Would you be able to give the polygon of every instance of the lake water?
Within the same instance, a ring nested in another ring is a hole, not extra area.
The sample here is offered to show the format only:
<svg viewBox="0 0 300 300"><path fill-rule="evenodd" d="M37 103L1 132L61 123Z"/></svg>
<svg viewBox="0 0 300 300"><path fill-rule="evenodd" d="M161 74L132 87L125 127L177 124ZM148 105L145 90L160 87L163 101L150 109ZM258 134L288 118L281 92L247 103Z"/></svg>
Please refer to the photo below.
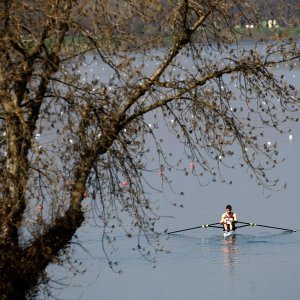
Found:
<svg viewBox="0 0 300 300"><path fill-rule="evenodd" d="M47 270L54 281L50 282L51 299L124 300L182 299L189 300L199 299L212 300L220 299L225 300L296 299L300 298L300 287L298 280L300 273L300 232L289 233L274 229L255 227L238 228L235 239L224 240L221 230L213 228L191 230L167 236L164 245L171 253L157 253L155 262L149 262L131 249L137 245L137 237L116 236L118 249L110 256L118 263L117 270L122 270L121 274L113 272L109 267L101 246L101 234L100 229L91 225L86 225L78 231L79 240L84 248L75 247L75 257L78 262L73 265L84 273L75 275L70 265L62 266L51 265ZM287 158L285 162L279 165L274 172L283 182L287 182L287 188L279 191L265 192L259 187L245 173L238 171L225 174L234 180L232 185L226 185L218 182L205 186L199 186L195 178L181 175L175 179L175 184L185 191L184 197L178 198L168 190L165 197L183 203L184 208L176 208L166 202L161 203L161 213L173 216L172 218L162 218L159 225L172 231L198 226L202 224L218 222L227 204L231 204L241 221L300 230L300 127L295 125L292 132L293 140L289 140L289 135L271 135L267 137L273 142L278 142L281 155ZM299 88L300 70L294 70L286 76ZM50 299L41 294L38 299Z"/></svg>

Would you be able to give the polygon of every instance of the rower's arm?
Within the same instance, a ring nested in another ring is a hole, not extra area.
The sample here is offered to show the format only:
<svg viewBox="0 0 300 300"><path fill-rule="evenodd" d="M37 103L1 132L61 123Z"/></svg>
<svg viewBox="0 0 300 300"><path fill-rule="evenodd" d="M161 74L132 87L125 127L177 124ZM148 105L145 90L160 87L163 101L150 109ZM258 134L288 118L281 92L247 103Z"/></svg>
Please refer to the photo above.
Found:
<svg viewBox="0 0 300 300"><path fill-rule="evenodd" d="M225 214L222 214L220 221L220 224L223 224L225 220L224 219Z"/></svg>
<svg viewBox="0 0 300 300"><path fill-rule="evenodd" d="M234 220L234 222L237 222L237 214L235 213L233 214Z"/></svg>

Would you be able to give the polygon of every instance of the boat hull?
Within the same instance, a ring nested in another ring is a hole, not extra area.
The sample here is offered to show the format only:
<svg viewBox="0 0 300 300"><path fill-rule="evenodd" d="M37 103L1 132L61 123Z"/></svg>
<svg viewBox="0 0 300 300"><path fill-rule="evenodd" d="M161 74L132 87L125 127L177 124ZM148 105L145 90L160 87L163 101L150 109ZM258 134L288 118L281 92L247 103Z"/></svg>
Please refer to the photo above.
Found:
<svg viewBox="0 0 300 300"><path fill-rule="evenodd" d="M228 231L227 233L227 231L223 233L224 237L225 238L229 238L235 236L235 232L233 231Z"/></svg>

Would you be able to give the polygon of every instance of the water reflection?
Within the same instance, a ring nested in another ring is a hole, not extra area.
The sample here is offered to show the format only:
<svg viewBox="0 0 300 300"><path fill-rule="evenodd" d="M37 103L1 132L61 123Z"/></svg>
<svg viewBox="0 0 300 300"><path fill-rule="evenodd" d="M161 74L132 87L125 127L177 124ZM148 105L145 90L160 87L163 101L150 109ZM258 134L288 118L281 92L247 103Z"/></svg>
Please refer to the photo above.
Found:
<svg viewBox="0 0 300 300"><path fill-rule="evenodd" d="M225 268L228 268L231 274L232 275L233 275L237 272L236 271L235 267L238 261L238 248L237 243L236 236L234 236L223 240L222 251L223 252L224 264Z"/></svg>

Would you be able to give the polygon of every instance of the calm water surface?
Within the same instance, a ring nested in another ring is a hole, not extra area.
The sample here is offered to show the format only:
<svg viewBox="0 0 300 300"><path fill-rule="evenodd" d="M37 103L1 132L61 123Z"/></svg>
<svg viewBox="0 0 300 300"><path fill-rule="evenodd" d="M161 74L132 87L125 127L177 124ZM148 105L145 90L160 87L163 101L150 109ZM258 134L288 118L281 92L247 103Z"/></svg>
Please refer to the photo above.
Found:
<svg viewBox="0 0 300 300"><path fill-rule="evenodd" d="M118 236L118 250L111 256L119 263L118 267L122 274L114 273L109 269L101 247L101 233L99 228L85 226L77 234L85 249L76 248L75 257L84 264L79 269L88 269L84 274L74 276L69 267L49 266L48 272L56 282L51 282L51 293L55 299L119 300L188 299L223 300L300 299L300 232L290 233L265 228L249 227L239 229L236 238L224 241L220 229L209 228L186 231L181 234L170 235L165 244L171 253L157 253L157 262L153 263L147 261L132 249L138 243L135 237L129 239L123 236ZM278 142L281 154L288 159L276 169L275 173L283 182L287 182L287 188L277 192L265 193L243 173L235 172L226 174L234 180L232 185L216 183L201 188L192 177L181 176L175 183L184 190L185 195L178 201L184 204L184 209L174 208L163 201L160 211L174 217L162 219L160 225L172 231L197 226L202 224L218 222L227 204L231 203L238 216L240 221L250 222L300 230L300 127L294 127L292 134L294 139L290 141L288 135L271 135L267 137L273 142ZM299 87L300 72L296 70L287 76ZM174 201L175 195L167 191L165 195ZM39 299L47 298L40 294Z"/></svg>

